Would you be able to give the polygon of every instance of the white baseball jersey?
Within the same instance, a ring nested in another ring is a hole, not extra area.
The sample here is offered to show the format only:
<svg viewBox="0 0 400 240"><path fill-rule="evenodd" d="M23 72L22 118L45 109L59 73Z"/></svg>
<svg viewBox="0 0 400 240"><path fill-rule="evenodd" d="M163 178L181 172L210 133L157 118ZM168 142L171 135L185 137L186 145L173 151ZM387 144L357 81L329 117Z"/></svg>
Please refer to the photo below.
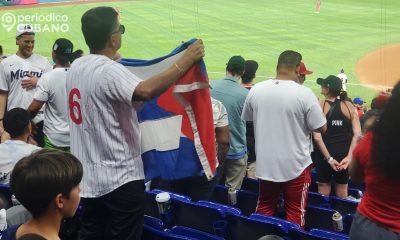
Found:
<svg viewBox="0 0 400 240"><path fill-rule="evenodd" d="M348 79L346 74L344 73L340 73L336 76L342 80L342 88L344 91L348 91L345 89L347 89L346 87L347 81Z"/></svg>
<svg viewBox="0 0 400 240"><path fill-rule="evenodd" d="M15 54L8 57L1 62L4 68L4 74L3 78L0 78L0 90L8 91L7 110L9 110L18 107L22 108L27 109L32 101L36 89L27 90L22 88L21 84L24 79L26 79L28 74L30 74L39 78L46 72L52 70L52 67L46 58L36 54L32 54L28 59L24 59ZM33 121L36 123L43 120L43 112L41 111L35 118Z"/></svg>
<svg viewBox="0 0 400 240"><path fill-rule="evenodd" d="M246 99L242 115L242 119L248 121L254 121L255 135L255 149L257 157L256 166L256 176L261 179L276 182L285 182L297 178L311 163L310 132L323 126L326 122L325 118L317 98L310 89L293 81L287 80L269 80L257 84L251 89Z"/></svg>
<svg viewBox="0 0 400 240"><path fill-rule="evenodd" d="M82 162L84 173L81 185L81 196L88 198L100 197L131 181L144 179L144 172L140 146L141 139L136 111L142 106L142 102L132 102L133 93L136 87L142 80L133 74L126 68L120 64L102 55L87 55L74 61L67 76L67 90L71 148L71 152Z"/></svg>
<svg viewBox="0 0 400 240"><path fill-rule="evenodd" d="M213 98L211 98L211 99L213 114L214 128L223 127L227 126L229 123L228 119L228 115L226 109L222 103L222 102L219 101Z"/></svg>
<svg viewBox="0 0 400 240"><path fill-rule="evenodd" d="M0 145L0 184L8 184L11 172L15 165L20 159L29 155L33 152L41 149L41 148L31 144L18 140L8 140L1 144Z"/></svg>
<svg viewBox="0 0 400 240"><path fill-rule="evenodd" d="M34 98L36 101L46 102L46 106L44 112L44 124L43 131L54 146L62 147L66 147L70 146L69 135L69 130L67 110L66 78L69 68L57 68L43 75L38 82Z"/></svg>

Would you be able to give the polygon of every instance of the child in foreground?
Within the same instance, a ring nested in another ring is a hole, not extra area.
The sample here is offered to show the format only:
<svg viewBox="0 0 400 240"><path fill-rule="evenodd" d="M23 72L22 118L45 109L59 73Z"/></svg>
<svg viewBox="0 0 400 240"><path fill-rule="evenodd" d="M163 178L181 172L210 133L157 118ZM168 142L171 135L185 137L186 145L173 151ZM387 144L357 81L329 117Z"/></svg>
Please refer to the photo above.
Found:
<svg viewBox="0 0 400 240"><path fill-rule="evenodd" d="M79 160L71 154L56 150L43 149L32 154L20 160L15 166L11 175L10 184L11 190L22 205L32 214L33 218L27 222L19 226L8 228L4 233L2 239L8 240L21 239L28 239L27 235L39 237L33 239L49 239L47 240L59 239L59 230L63 218L72 217L75 213L80 201L79 193L80 191L79 184L81 181L83 173L82 166Z"/></svg>

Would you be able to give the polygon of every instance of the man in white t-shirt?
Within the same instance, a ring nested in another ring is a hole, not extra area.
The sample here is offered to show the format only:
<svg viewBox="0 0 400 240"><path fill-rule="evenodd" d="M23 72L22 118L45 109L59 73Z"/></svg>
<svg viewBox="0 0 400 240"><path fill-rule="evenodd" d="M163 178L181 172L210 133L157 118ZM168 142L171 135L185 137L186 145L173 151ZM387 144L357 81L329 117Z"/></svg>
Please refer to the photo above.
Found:
<svg viewBox="0 0 400 240"><path fill-rule="evenodd" d="M82 163L84 172L81 184L81 201L82 205L81 222L79 240L94 239L141 239L145 203L144 186L144 173L140 147L140 133L137 112L141 107L143 102L158 96L171 86L196 62L204 56L204 47L200 39L186 49L175 63L159 74L144 81L132 73L119 63L112 60L121 46L122 35L125 31L124 26L119 23L117 13L113 7L98 7L88 10L82 17L82 31L91 54L82 57L74 61L67 76L67 90L71 151Z"/></svg>
<svg viewBox="0 0 400 240"><path fill-rule="evenodd" d="M267 215L273 215L278 201L279 193L284 192L285 207L287 219L304 227L304 217L308 190L311 180L310 174L312 161L311 160L310 135L311 131L326 131L326 120L316 97L310 89L297 83L300 67L301 55L293 51L284 51L279 57L277 67L277 74L276 78L256 84L250 91L245 103L242 115L243 120L254 122L256 153L257 157L256 166L256 175L260 180L260 188L259 201L256 212Z"/></svg>
<svg viewBox="0 0 400 240"><path fill-rule="evenodd" d="M44 148L51 148L65 151L69 151L70 142L69 135L69 130L67 110L66 81L67 75L70 65L70 60L73 50L73 46L72 42L64 38L60 38L55 41L52 50L52 58L56 65L52 71L44 74L38 82L33 100L28 109L31 114L31 117L35 117L46 102L46 107L44 111L44 124L43 131L45 135L44 138Z"/></svg>
<svg viewBox="0 0 400 240"><path fill-rule="evenodd" d="M17 53L8 57L1 62L5 71L1 77L0 75L0 119L4 117L5 110L6 105L8 110L18 107L27 109L32 101L38 79L46 72L52 70L52 67L47 59L37 54L33 53L35 42L35 34L29 25L23 26L18 24L16 36L16 42L18 46L18 50ZM42 146L43 140L42 128L43 124L43 112L40 112L33 121L37 126L38 128L34 137L37 142Z"/></svg>
<svg viewBox="0 0 400 240"><path fill-rule="evenodd" d="M341 69L340 73L336 76L341 79L342 83L342 89L343 91L347 91L347 87L346 87L348 79L347 75L344 73L344 69Z"/></svg>
<svg viewBox="0 0 400 240"><path fill-rule="evenodd" d="M10 134L11 138L10 140L6 140L4 143L0 144L0 184L8 184L11 172L17 162L22 158L26 156L31 154L32 152L40 149L41 148L31 144L28 144L28 140L30 136L32 128L31 129L30 117L29 113L25 110L21 108L14 108L7 112L4 117L4 127L6 131Z"/></svg>

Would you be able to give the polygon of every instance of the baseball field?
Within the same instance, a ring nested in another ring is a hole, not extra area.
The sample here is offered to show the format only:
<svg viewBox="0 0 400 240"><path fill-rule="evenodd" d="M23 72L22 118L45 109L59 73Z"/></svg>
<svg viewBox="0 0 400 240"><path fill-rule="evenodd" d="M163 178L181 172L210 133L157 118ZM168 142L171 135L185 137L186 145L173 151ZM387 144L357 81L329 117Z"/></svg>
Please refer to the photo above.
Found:
<svg viewBox="0 0 400 240"><path fill-rule="evenodd" d="M377 90L392 86L400 77L399 57L400 53L400 19L397 15L400 10L400 0L321 0L321 13L316 13L315 0L139 0L135 1L79 1L0 8L1 25L0 30L0 42L6 55L16 52L15 39L15 26L10 28L12 24L25 23L38 23L43 30L36 35L35 52L50 58L51 47L55 39L62 37L72 40L76 49L80 48L88 52L80 28L80 18L85 11L96 6L105 5L119 8L121 13L121 22L126 28L120 53L126 58L152 59L166 54L182 42L194 38L202 38L206 47L206 55L205 60L210 79L218 79L223 77L227 60L233 55L241 55L246 59L252 59L260 62L256 81L261 81L274 76L277 57L284 50L291 49L301 52L307 68L315 72L307 78L306 84L319 94L319 87L315 82L315 78L338 74L343 67L349 79L348 90L350 97L361 97L369 103ZM46 16L51 20L47 23ZM55 28L55 24L62 25Z"/></svg>

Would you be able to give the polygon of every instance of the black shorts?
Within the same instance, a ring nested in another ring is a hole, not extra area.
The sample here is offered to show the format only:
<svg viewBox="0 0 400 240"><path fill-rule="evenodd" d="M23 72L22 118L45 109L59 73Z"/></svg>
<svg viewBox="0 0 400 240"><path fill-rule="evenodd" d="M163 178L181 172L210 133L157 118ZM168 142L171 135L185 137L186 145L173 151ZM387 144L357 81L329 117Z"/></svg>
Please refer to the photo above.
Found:
<svg viewBox="0 0 400 240"><path fill-rule="evenodd" d="M316 149L313 154L314 156L313 161L316 168L317 176L317 182L322 183L331 183L333 177L333 181L338 184L347 184L349 180L349 174L347 169L338 172L334 171L328 163L324 158L324 157L320 151ZM332 154L332 157L339 162L345 157L346 157L347 153L343 153L341 154Z"/></svg>

